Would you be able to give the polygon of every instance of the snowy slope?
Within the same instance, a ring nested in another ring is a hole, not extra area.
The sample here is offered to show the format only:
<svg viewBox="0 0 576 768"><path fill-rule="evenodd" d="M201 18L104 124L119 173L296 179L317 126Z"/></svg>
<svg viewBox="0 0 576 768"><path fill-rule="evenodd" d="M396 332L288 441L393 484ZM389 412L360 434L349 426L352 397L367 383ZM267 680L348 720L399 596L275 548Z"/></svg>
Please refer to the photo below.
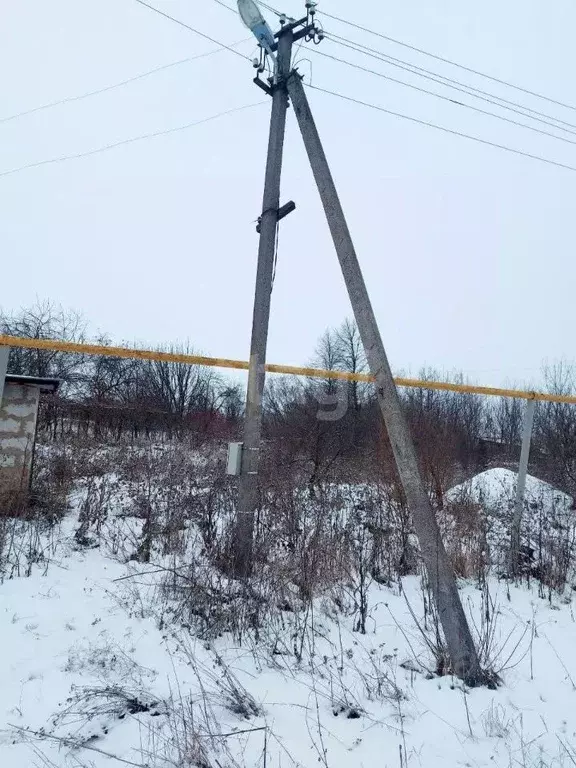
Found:
<svg viewBox="0 0 576 768"><path fill-rule="evenodd" d="M246 635L242 646L225 635L212 644L196 640L186 631L159 625L158 606L149 598L155 567L119 563L98 549L79 550L73 540L74 519L65 519L49 564L35 567L30 577L7 580L0 587L0 645L2 652L0 699L0 764L10 768L132 765L165 768L169 766L308 766L397 768L401 766L572 766L569 750L576 741L576 720L572 703L576 694L575 626L571 602L540 600L535 591L512 588L508 599L505 584L489 583L497 621L488 653L505 683L497 690L464 690L457 680L426 675L433 661L400 591L373 585L369 593L368 635L353 632L352 616L327 598L317 601L307 615L285 612L257 637ZM412 576L403 581L404 593L417 617L424 615L420 579ZM463 589L466 608L480 626L482 593L471 585ZM36 738L19 729L30 729L45 736Z"/></svg>

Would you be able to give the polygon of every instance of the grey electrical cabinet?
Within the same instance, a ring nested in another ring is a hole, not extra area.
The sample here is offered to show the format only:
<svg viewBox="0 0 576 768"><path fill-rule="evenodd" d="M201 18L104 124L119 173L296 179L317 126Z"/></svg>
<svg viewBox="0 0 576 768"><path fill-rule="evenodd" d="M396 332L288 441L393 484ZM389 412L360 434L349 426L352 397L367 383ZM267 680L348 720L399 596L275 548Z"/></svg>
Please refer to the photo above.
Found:
<svg viewBox="0 0 576 768"><path fill-rule="evenodd" d="M241 474L243 443L238 442L234 443L230 443L228 447L227 475L238 476Z"/></svg>

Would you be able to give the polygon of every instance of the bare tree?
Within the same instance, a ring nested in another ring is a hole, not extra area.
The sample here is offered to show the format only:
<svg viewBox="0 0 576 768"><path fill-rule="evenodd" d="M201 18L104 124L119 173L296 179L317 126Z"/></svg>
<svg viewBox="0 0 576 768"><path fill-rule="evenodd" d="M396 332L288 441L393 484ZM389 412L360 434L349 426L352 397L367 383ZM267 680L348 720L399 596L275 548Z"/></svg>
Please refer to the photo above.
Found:
<svg viewBox="0 0 576 768"><path fill-rule="evenodd" d="M0 312L0 329L3 334L31 339L52 339L82 343L86 341L87 323L80 313L70 310L65 310L60 306L48 301L37 301L32 307L13 313ZM82 386L85 378L84 366L85 360L83 356L66 354L58 351L29 349L13 347L10 354L9 370L12 374L61 378L63 385L62 391L68 393Z"/></svg>
<svg viewBox="0 0 576 768"><path fill-rule="evenodd" d="M572 405L561 403L539 403L536 413L535 424L535 443L543 455L544 468L551 480L573 495L576 493L576 408ZM573 393L576 385L576 372L573 366L565 361L543 369L547 389L551 394L565 395Z"/></svg>
<svg viewBox="0 0 576 768"><path fill-rule="evenodd" d="M88 364L89 372L87 377L86 396L88 400L100 403L107 402L121 402L131 399L128 395L132 384L137 376L140 365L139 361L101 355L90 357ZM112 343L108 336L99 336L95 343L101 346L108 346Z"/></svg>
<svg viewBox="0 0 576 768"><path fill-rule="evenodd" d="M225 381L221 383L218 394L218 407L223 413L228 421L236 424L243 414L245 395L242 387L239 383L231 384Z"/></svg>
<svg viewBox="0 0 576 768"><path fill-rule="evenodd" d="M501 448L502 455L509 460L516 457L521 441L523 418L523 401L511 398L499 398L494 402L490 404L487 421L489 435Z"/></svg>
<svg viewBox="0 0 576 768"><path fill-rule="evenodd" d="M347 318L335 332L338 367L343 371L355 374L366 373L368 366L359 331L355 320ZM366 397L369 385L353 381L349 385L349 395L351 403L355 411L359 410L362 402Z"/></svg>
<svg viewBox="0 0 576 768"><path fill-rule="evenodd" d="M313 366L323 370L334 371L341 370L340 364L341 360L340 351L336 332L332 329L327 329L319 339L310 363ZM338 382L333 379L311 379L309 383L311 388L318 389L323 395L330 396L336 395L338 388Z"/></svg>
<svg viewBox="0 0 576 768"><path fill-rule="evenodd" d="M467 474L481 464L480 444L485 417L482 402L477 396L452 392L417 388L406 390L402 396L423 472L431 494L438 508L443 508L445 491L458 480L460 474ZM419 378L428 381L439 380L440 374L432 370L420 371ZM461 377L457 376L454 383L461 383Z"/></svg>

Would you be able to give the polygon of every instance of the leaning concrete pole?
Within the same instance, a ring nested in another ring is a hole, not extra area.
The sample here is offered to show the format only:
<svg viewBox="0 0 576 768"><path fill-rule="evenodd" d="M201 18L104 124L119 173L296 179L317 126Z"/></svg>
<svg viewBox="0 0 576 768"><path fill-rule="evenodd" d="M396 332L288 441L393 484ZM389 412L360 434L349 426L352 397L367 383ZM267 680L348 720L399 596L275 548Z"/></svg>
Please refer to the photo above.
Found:
<svg viewBox="0 0 576 768"><path fill-rule="evenodd" d="M434 512L423 483L414 446L401 404L345 217L299 73L293 71L288 81L288 90L320 195L371 371L376 381L377 397L392 447L398 470L413 520L455 674L471 685L478 685L484 680L475 647L458 592L456 581L443 544Z"/></svg>

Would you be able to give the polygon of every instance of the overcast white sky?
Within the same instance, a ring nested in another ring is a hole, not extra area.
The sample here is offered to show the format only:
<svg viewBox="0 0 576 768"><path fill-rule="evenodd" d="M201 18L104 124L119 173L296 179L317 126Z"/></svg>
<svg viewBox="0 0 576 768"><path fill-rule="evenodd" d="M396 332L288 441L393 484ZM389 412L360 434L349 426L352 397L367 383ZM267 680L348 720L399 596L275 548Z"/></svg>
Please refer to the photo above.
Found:
<svg viewBox="0 0 576 768"><path fill-rule="evenodd" d="M544 359L574 358L574 173L496 150L316 93L308 92L345 207L393 369L415 373L423 366L462 371L478 383L497 384L534 380ZM244 360L248 355L257 247L253 221L260 212L269 105L264 105L183 131L85 158L0 177L1 307L13 310L45 297L82 311L93 328L109 332L114 339L153 345L189 338L199 351ZM1 117L106 86L160 65L214 49L213 45L129 0L3 0L0 31ZM574 104L576 6L569 0L487 0L479 5L453 0L403 2L324 0L319 8L560 100ZM0 124L0 171L199 120L225 110L267 99L253 84L251 64L225 52L177 66L109 92ZM290 114L282 200L294 199L299 207L282 225L269 343L269 362L295 364L307 362L321 332L350 314L349 303L295 122ZM576 147L468 111L303 51L312 61L315 84L576 166ZM326 29L576 124L576 113L507 89L326 19ZM157 6L228 44L248 36L237 17L211 0L150 0ZM325 42L321 49L429 88L441 88ZM303 10L301 0L276 0L272 4L295 16ZM250 55L255 47L248 42L239 49Z"/></svg>

